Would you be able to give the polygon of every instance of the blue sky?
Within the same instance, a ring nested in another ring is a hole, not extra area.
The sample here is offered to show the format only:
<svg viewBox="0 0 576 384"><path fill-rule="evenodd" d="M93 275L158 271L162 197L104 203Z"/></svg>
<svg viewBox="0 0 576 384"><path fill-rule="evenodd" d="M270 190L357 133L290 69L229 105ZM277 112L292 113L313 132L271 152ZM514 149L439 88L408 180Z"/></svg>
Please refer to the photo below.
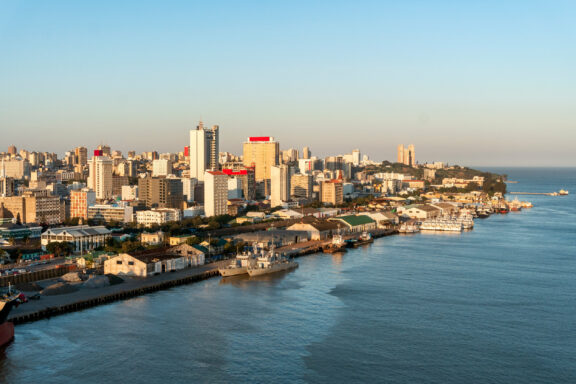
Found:
<svg viewBox="0 0 576 384"><path fill-rule="evenodd" d="M284 149L309 145L315 155L342 154L358 147L375 160L394 159L397 143L416 144L417 160L486 165L576 165L576 3L571 1L434 1L430 0L364 1L118 1L0 0L0 152L10 144L34 150L62 152L82 144L91 148L103 142L119 149L178 151L187 143L189 130L200 120L221 126L221 149L238 153L246 136L274 135Z"/></svg>

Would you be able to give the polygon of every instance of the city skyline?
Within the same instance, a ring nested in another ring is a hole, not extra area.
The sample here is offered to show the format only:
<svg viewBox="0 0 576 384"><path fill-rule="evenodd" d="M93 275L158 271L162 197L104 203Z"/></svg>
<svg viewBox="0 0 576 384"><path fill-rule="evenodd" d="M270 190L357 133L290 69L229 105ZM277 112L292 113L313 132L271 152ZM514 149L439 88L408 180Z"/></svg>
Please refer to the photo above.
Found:
<svg viewBox="0 0 576 384"><path fill-rule="evenodd" d="M419 148L419 161L436 161L479 166L511 165L574 166L576 88L573 66L576 56L569 47L576 32L570 17L576 8L570 2L487 2L476 4L384 2L291 4L164 2L100 2L93 4L70 2L13 1L0 3L0 48L5 54L0 66L0 127L5 145L61 154L80 145L92 148L104 143L121 150L177 152L189 142L189 130L201 120L222 127L220 150L240 154L246 136L275 136L284 149L309 146L318 158L358 149L375 161L395 160L397 143L412 143Z"/></svg>

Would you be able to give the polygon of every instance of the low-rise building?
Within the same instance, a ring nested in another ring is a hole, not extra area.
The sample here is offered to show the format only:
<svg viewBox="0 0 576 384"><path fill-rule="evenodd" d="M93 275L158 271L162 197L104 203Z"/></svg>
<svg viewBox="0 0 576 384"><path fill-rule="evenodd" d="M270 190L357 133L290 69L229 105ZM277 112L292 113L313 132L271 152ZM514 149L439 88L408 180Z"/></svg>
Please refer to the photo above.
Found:
<svg viewBox="0 0 576 384"><path fill-rule="evenodd" d="M156 231L158 232L150 233L144 232L140 234L140 240L142 244L147 245L156 245L163 244L165 239L165 233L161 231Z"/></svg>
<svg viewBox="0 0 576 384"><path fill-rule="evenodd" d="M164 208L159 209L155 209L144 211L140 211L136 213L136 217L137 223L146 226L150 226L155 224L159 225L164 224L168 222L175 221L180 221L182 217L180 209Z"/></svg>
<svg viewBox="0 0 576 384"><path fill-rule="evenodd" d="M134 215L132 206L125 206L109 205L102 204L98 205L93 205L88 208L88 219L105 222L110 222L115 221L124 223L128 223L133 222Z"/></svg>
<svg viewBox="0 0 576 384"><path fill-rule="evenodd" d="M326 239L330 237L334 234L338 233L341 224L332 221L310 220L305 220L305 222L297 223L285 228L289 231L303 231L307 232L310 240L321 240Z"/></svg>
<svg viewBox="0 0 576 384"><path fill-rule="evenodd" d="M415 205L409 205L397 208L398 215L412 218L413 219L419 219L424 220L428 219L435 218L441 215L441 209L434 207L430 205L422 204L417 204Z"/></svg>
<svg viewBox="0 0 576 384"><path fill-rule="evenodd" d="M335 222L342 223L344 228L349 232L361 232L376 229L377 225L375 220L365 215L350 215L346 216L342 216L329 219Z"/></svg>
<svg viewBox="0 0 576 384"><path fill-rule="evenodd" d="M50 228L41 235L41 244L43 249L46 250L46 246L50 243L55 242L67 242L72 244L75 252L82 252L89 251L104 245L111 236L111 231L103 226L94 226L81 225L77 226L54 228Z"/></svg>

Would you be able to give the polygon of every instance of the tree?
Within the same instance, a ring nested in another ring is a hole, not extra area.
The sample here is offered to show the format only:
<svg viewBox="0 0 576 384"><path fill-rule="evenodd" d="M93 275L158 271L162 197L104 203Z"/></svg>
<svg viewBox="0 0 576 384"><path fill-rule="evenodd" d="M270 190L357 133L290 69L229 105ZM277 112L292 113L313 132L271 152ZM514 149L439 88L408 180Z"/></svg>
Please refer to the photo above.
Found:
<svg viewBox="0 0 576 384"><path fill-rule="evenodd" d="M53 242L46 245L46 250L50 253L54 254L56 256L54 257L66 256L72 253L73 249L73 245L71 243L65 242Z"/></svg>

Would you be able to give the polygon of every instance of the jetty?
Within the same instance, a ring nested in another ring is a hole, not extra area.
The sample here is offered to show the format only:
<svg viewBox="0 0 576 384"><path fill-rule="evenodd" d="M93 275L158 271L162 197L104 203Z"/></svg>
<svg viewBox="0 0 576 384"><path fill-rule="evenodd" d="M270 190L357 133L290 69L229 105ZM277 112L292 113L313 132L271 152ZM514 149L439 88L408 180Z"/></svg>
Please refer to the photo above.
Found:
<svg viewBox="0 0 576 384"><path fill-rule="evenodd" d="M509 194L514 195L543 195L552 196L556 196L559 194L556 192L509 192Z"/></svg>
<svg viewBox="0 0 576 384"><path fill-rule="evenodd" d="M217 262L144 278L127 277L123 283L99 288L82 288L74 292L58 295L42 296L37 300L31 300L17 308L13 309L8 319L16 325L49 318L56 316L122 300L128 299L154 292L219 276L218 269L230 264L228 259ZM291 257L300 257L321 252L323 246L332 240L317 240L294 244L276 249L277 251ZM394 229L385 230L377 229L370 231L374 239L399 233ZM61 270L46 275L46 277L54 278L70 270L62 268ZM352 234L345 237L357 236Z"/></svg>

